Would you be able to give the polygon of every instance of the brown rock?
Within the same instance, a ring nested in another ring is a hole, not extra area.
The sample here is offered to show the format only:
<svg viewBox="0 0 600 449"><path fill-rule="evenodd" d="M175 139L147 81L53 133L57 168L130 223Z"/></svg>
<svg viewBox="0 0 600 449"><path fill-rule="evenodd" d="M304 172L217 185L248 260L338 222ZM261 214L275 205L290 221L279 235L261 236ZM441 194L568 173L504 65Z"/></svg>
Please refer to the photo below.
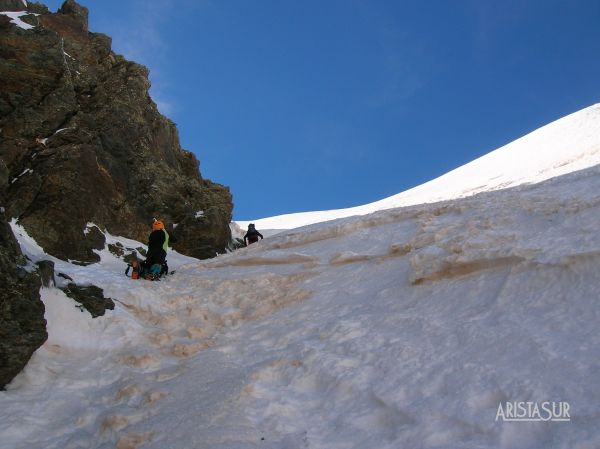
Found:
<svg viewBox="0 0 600 449"><path fill-rule="evenodd" d="M87 31L88 10L71 0L67 0L56 14L46 13L37 18L40 25L34 30L21 30L13 25L0 25L0 158L0 198L4 198L9 216L15 217L48 253L60 258L89 263L99 260L93 249L103 248L104 240L95 235L86 234L87 224L91 222L115 235L120 235L146 242L153 216L163 218L171 230L174 223L179 225L173 232L178 250L188 255L205 258L225 251L230 239L229 223L231 219L232 199L228 188L201 178L196 157L181 148L175 124L160 114L148 93L148 69L112 52L110 37ZM194 217L199 209L206 212L205 220Z"/></svg>
<svg viewBox="0 0 600 449"><path fill-rule="evenodd" d="M0 11L22 11L26 10L24 3L20 0L0 0Z"/></svg>
<svg viewBox="0 0 600 449"><path fill-rule="evenodd" d="M0 389L4 388L24 367L35 350L43 344L47 338L46 323L44 316L45 308L39 297L40 281L38 274L34 271L29 272L22 267L26 262L13 235L11 230L6 221L4 216L0 211L0 286L0 351Z"/></svg>
<svg viewBox="0 0 600 449"><path fill-rule="evenodd" d="M114 301L110 298L104 298L103 289L93 285L83 286L76 285L75 283L68 283L68 285L61 288L68 297L80 304L81 310L86 309L92 316L92 318L103 316L107 310L114 310Z"/></svg>

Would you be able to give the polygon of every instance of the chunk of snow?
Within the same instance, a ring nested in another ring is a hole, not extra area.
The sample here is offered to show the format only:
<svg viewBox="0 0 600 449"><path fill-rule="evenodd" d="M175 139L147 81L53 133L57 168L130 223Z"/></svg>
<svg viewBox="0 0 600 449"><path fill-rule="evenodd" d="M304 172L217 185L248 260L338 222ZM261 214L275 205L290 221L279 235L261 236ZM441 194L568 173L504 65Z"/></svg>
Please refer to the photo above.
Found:
<svg viewBox="0 0 600 449"><path fill-rule="evenodd" d="M22 226L18 224L17 219L13 218L9 224L13 233L19 242L22 253L34 262L40 261L49 258L45 253L43 249L27 232Z"/></svg>
<svg viewBox="0 0 600 449"><path fill-rule="evenodd" d="M27 168L19 175L11 180L11 184L15 183L15 182L23 176L29 173L33 173L33 170L29 168Z"/></svg>
<svg viewBox="0 0 600 449"><path fill-rule="evenodd" d="M88 222L85 227L83 231L84 235L86 235L86 236L90 233L92 228L96 227L96 228L100 229L97 225L91 222Z"/></svg>
<svg viewBox="0 0 600 449"><path fill-rule="evenodd" d="M38 14L31 13L27 11L18 11L16 12L9 11L5 12L0 12L0 15L4 15L9 17L11 19L11 23L15 24L18 27L25 30L29 30L35 28L35 26L29 24L21 20L20 17L28 15L33 15L38 16Z"/></svg>
<svg viewBox="0 0 600 449"><path fill-rule="evenodd" d="M243 239L244 236L246 231L245 231L235 222L231 222L229 226L231 232L232 238L236 238Z"/></svg>
<svg viewBox="0 0 600 449"><path fill-rule="evenodd" d="M195 217L196 219L200 218L204 216L204 211L200 210L195 213Z"/></svg>

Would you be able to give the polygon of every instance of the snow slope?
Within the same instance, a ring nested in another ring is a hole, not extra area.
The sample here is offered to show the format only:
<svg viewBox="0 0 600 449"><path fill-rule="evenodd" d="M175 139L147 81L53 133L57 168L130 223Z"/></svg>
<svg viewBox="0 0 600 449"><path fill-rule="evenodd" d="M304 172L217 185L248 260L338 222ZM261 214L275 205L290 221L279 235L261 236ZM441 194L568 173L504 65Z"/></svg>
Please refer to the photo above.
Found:
<svg viewBox="0 0 600 449"><path fill-rule="evenodd" d="M600 342L599 323L600 203L600 165L536 184L484 193L457 200L400 208L318 224L274 236L248 248L205 262L168 258L178 272L161 282L132 281L122 276L123 265L106 253L98 266L79 267L58 261L57 268L81 282L94 282L119 301L108 315L93 320L57 289L42 289L51 337L0 398L0 443L8 449L135 448L153 449L444 448L592 449L600 447ZM496 422L498 405L507 401L567 401L571 407L571 422ZM41 257L39 248L19 230L21 244L32 257Z"/></svg>
<svg viewBox="0 0 600 449"><path fill-rule="evenodd" d="M346 209L288 214L279 216L248 221L239 221L238 225L245 230L251 221L261 230L267 230L267 234L273 234L273 230L288 229L339 218L367 214L381 210L404 206L427 203L469 196L480 192L501 189L527 183L535 183L557 176L596 165L600 163L600 104L596 104L551 123L515 141L427 183L393 196L370 204Z"/></svg>

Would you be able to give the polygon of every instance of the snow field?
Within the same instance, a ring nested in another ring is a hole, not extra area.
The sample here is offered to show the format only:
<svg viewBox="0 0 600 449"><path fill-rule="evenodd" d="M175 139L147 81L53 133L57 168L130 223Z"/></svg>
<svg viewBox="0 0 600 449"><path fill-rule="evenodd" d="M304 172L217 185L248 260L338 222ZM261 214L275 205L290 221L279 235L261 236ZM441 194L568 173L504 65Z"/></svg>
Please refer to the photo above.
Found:
<svg viewBox="0 0 600 449"><path fill-rule="evenodd" d="M369 217L372 223L385 223L364 232L364 219L349 219L337 223L336 229L345 228L346 237L336 237L334 247L356 247L348 259L353 261L310 281L324 286L314 298L300 305L293 319L274 330L272 322L254 331L248 354L271 353L273 361L252 376L252 382L245 388L256 425L268 429L268 434L295 435L297 446L281 440L274 447L450 447L578 447L596 447L600 437L592 424L598 411L598 384L592 375L599 367L592 348L597 342L597 264L600 256L597 223L599 199L592 194L598 168L540 186L493 193L443 205L402 209L402 213L382 212ZM515 399L540 401L558 397L580 406L576 419L569 424L545 423L497 423L494 419L499 402ZM317 226L264 244L276 247L293 243L296 252L303 235L308 245L302 248L305 255L328 254L326 236L336 234L331 226ZM408 217L390 225L394 215ZM283 344L269 335L285 335ZM353 220L359 235L351 232Z"/></svg>
<svg viewBox="0 0 600 449"><path fill-rule="evenodd" d="M159 282L133 281L123 276L124 263L103 250L100 264L81 267L54 259L58 270L71 276L79 283L93 283L105 289L105 295L118 300L115 311L93 320L57 289L42 289L50 338L0 398L0 439L13 448L228 448L545 448L591 449L600 446L600 430L597 425L600 400L598 310L600 243L600 170L600 165L534 185L481 194L464 199L388 210L288 231L236 252L203 263L172 253L167 259L176 273ZM571 423L507 423L495 421L498 404L508 401L548 401L567 401L573 410ZM12 225L25 252L34 260L47 257L16 223ZM107 241L135 248L141 244L107 235Z"/></svg>

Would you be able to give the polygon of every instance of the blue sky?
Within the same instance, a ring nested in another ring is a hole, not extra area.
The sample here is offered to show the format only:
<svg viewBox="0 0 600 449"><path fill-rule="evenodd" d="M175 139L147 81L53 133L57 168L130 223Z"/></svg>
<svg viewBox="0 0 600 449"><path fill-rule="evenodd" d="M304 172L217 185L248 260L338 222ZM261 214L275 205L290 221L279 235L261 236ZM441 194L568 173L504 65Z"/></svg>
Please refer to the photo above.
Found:
<svg viewBox="0 0 600 449"><path fill-rule="evenodd" d="M558 118L600 101L600 2L596 0L429 0L425 1L285 0L80 0L90 11L90 29L111 35L114 50L151 68L152 95L162 112L177 123L183 147L198 155L203 176L230 187L234 196L234 219L251 219L291 212L340 208L368 203L400 192L438 176ZM52 0L45 2L54 12L62 2Z"/></svg>

